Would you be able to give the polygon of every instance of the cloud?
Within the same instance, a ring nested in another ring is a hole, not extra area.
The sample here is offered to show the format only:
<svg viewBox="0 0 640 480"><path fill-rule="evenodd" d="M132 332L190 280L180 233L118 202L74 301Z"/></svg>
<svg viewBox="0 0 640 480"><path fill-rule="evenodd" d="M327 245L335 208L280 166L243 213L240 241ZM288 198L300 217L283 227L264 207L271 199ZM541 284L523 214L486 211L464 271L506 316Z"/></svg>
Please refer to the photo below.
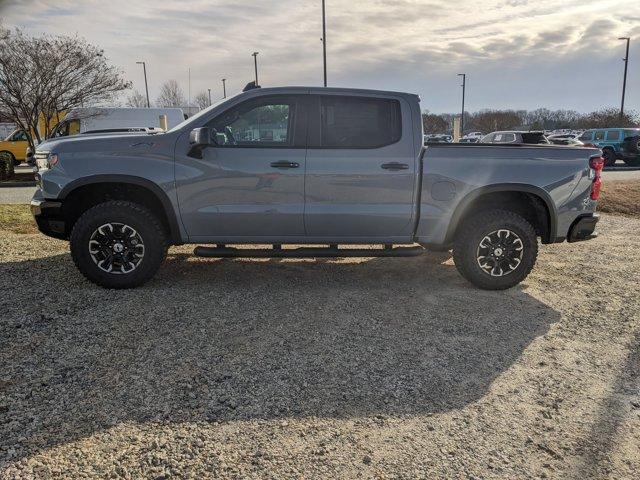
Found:
<svg viewBox="0 0 640 480"><path fill-rule="evenodd" d="M470 83L470 108L499 107L496 99L513 108L544 106L588 110L618 95L617 86L612 83L612 92L584 94L593 81L567 68L569 64L579 71L585 64L616 73L622 53L618 35L639 35L640 2L636 0L566 0L560 3L555 0L488 0L479 5L476 0L442 1L432 0L326 0L329 84L413 91L420 94L430 110L457 110L458 94L456 72L467 71ZM214 96L221 96L221 78L227 78L228 91L239 91L253 76L252 52L257 50L261 83L268 85L320 85L322 78L321 10L319 0L183 0L179 1L71 0L0 0L0 13L5 25L22 27L31 33L78 34L103 48L110 60L122 68L140 91L144 89L142 71L135 61L146 60L152 98L156 96L162 82L173 77L187 90L187 71L191 68L192 94L210 87ZM558 85L572 87L559 91L551 86L545 87L550 96L533 98L521 95L521 91L549 81L550 71ZM630 77L628 105L640 109L640 93ZM503 78L516 78L521 84L504 85L496 91Z"/></svg>

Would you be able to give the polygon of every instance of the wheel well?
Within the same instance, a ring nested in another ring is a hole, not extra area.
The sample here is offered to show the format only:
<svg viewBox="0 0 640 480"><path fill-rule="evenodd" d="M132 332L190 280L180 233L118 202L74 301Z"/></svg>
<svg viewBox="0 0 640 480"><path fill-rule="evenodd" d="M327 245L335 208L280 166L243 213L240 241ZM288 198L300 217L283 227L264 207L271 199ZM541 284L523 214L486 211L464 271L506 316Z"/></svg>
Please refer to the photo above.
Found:
<svg viewBox="0 0 640 480"><path fill-rule="evenodd" d="M106 182L102 183L94 183L78 187L67 194L64 200L62 211L65 221L67 235L69 235L78 218L86 211L96 205L111 200L122 200L136 203L145 206L160 219L162 225L170 238L174 238L177 233L172 231L172 226L162 202L155 193L146 187L134 184L115 182Z"/></svg>
<svg viewBox="0 0 640 480"><path fill-rule="evenodd" d="M549 243L553 242L551 227L551 216L546 203L541 197L533 193L518 191L500 191L498 192L491 192L482 194L470 201L460 214L451 239L454 237L458 230L468 218L483 211L494 209L508 210L516 213L520 215L530 222L534 228L537 236L541 237L543 243Z"/></svg>

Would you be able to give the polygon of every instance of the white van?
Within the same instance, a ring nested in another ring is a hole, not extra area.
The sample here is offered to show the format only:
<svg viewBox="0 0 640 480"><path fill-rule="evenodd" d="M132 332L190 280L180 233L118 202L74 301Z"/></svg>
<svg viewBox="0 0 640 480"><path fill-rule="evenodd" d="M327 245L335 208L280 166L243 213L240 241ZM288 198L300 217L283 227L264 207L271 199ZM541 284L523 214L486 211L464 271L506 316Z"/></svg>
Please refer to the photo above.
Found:
<svg viewBox="0 0 640 480"><path fill-rule="evenodd" d="M161 131L160 117L164 115L167 120L167 128L170 129L182 122L185 118L182 109L176 108L104 108L95 107L91 108L78 108L70 110L63 119L53 130L48 138L56 138L81 134L116 134L132 132Z"/></svg>

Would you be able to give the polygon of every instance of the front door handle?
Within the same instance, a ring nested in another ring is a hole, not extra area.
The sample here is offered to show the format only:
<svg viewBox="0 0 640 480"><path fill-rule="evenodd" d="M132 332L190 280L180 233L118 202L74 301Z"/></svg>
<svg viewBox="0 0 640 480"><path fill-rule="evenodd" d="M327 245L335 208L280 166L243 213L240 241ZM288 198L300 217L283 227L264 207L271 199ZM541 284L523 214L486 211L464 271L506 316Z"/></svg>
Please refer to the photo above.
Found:
<svg viewBox="0 0 640 480"><path fill-rule="evenodd" d="M390 163L382 164L381 167L382 169L391 170L405 170L409 169L409 165L407 164L400 163L396 162L392 162Z"/></svg>
<svg viewBox="0 0 640 480"><path fill-rule="evenodd" d="M299 163L295 162L283 161L276 161L278 162L273 162L269 165L274 168L297 168L299 167Z"/></svg>

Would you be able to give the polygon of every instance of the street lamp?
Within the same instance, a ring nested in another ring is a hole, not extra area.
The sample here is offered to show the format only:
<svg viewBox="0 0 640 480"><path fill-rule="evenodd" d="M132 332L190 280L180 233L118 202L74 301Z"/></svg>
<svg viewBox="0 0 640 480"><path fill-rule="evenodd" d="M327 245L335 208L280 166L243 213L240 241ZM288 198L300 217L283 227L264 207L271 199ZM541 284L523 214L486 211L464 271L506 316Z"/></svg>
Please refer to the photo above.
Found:
<svg viewBox="0 0 640 480"><path fill-rule="evenodd" d="M464 136L463 135L464 129L464 120L465 102L466 80L466 75L467 74L463 73L457 76L461 76L463 81L462 85L462 107L460 127L460 137Z"/></svg>
<svg viewBox="0 0 640 480"><path fill-rule="evenodd" d="M322 0L322 31L323 53L323 58L324 80L324 87L327 87L327 66L326 43L326 17L325 4L325 0Z"/></svg>
<svg viewBox="0 0 640 480"><path fill-rule="evenodd" d="M252 55L254 58L255 76L255 84L256 88L259 84L258 81L258 76L257 57L259 53L260 52L253 52Z"/></svg>
<svg viewBox="0 0 640 480"><path fill-rule="evenodd" d="M629 55L630 37L621 37L617 40L626 40L626 52L624 60L625 64L623 82L622 96L620 114L620 119L622 120L624 113L624 106L626 89L626 85L628 66Z"/></svg>
<svg viewBox="0 0 640 480"><path fill-rule="evenodd" d="M143 65L143 69L145 82L145 86L147 103L147 108L150 108L149 94L148 89L147 77L146 70L146 63L143 61L139 61L135 63L137 64L141 64Z"/></svg>
<svg viewBox="0 0 640 480"><path fill-rule="evenodd" d="M226 79L224 78L222 79L223 91L223 98L227 99L226 98Z"/></svg>

